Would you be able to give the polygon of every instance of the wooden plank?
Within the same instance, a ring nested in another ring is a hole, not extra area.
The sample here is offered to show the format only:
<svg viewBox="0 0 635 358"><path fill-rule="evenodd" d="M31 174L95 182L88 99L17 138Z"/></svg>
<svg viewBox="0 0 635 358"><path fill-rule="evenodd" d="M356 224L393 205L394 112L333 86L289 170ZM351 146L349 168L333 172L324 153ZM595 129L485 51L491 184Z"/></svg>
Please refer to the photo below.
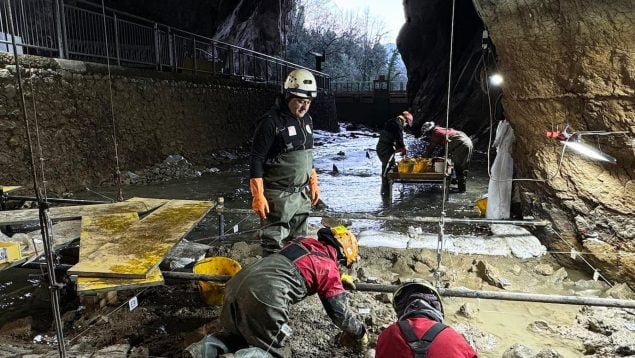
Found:
<svg viewBox="0 0 635 358"><path fill-rule="evenodd" d="M5 193L9 193L17 190L23 187L21 186L12 186L0 185L0 192Z"/></svg>
<svg viewBox="0 0 635 358"><path fill-rule="evenodd" d="M69 270L69 274L75 274L81 276L123 278L145 278L149 271L158 266L161 261L177 242L188 233L207 213L214 204L210 201L172 200L130 227L125 233L114 239L108 244L103 246L91 256L91 261L80 262Z"/></svg>
<svg viewBox="0 0 635 358"><path fill-rule="evenodd" d="M151 211L154 210L163 205L169 201L169 199L146 198L138 197L132 197L134 198L127 199L126 202L142 202L146 205L147 211Z"/></svg>
<svg viewBox="0 0 635 358"><path fill-rule="evenodd" d="M106 278L80 277L77 278L77 291L79 295L94 294L112 291L127 290L131 290L145 287L156 286L164 284L164 279L160 269L155 266L148 274L146 278L139 279L135 278L128 279L124 278Z"/></svg>
<svg viewBox="0 0 635 358"><path fill-rule="evenodd" d="M83 216L98 216L110 214L131 212L144 213L150 211L153 207L142 201L133 201L129 202L123 202L108 204L82 205L76 206L65 206L53 207L49 210L52 221L59 221L80 219ZM0 225L11 225L20 224L39 223L39 213L38 209L27 209L25 210L20 210L0 211Z"/></svg>

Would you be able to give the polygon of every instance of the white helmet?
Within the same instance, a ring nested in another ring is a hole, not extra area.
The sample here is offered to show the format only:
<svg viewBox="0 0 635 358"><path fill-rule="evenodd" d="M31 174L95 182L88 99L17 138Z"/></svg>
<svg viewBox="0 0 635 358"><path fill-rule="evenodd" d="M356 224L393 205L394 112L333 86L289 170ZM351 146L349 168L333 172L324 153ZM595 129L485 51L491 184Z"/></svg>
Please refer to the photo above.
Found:
<svg viewBox="0 0 635 358"><path fill-rule="evenodd" d="M286 79L284 84L284 88L285 92L294 96L305 98L315 98L317 95L317 86L315 78L311 72L303 69L297 69L290 72Z"/></svg>
<svg viewBox="0 0 635 358"><path fill-rule="evenodd" d="M426 135L435 127L435 123L431 121L423 123L423 124L421 128L421 131L423 135Z"/></svg>

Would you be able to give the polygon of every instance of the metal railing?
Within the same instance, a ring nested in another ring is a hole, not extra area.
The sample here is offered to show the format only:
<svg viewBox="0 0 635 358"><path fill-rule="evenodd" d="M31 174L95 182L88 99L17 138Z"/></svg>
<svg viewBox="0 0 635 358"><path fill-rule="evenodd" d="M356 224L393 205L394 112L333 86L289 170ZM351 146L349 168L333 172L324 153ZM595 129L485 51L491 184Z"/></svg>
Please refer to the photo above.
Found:
<svg viewBox="0 0 635 358"><path fill-rule="evenodd" d="M406 82L400 81L395 81L378 83L377 81L355 81L353 82L331 82L331 90L334 92L372 92L376 90L381 90L385 91L387 85L389 92L406 92ZM381 88L377 88L378 84L382 84Z"/></svg>
<svg viewBox="0 0 635 358"><path fill-rule="evenodd" d="M109 59L114 64L127 67L152 68L162 71L188 72L240 78L244 80L269 84L280 85L292 68L305 68L315 75L319 89L331 89L330 77L326 74L271 56L178 29L137 16L82 0L0 0L0 51L12 52L12 37L15 33L18 53L104 63ZM15 30L9 28L8 15L9 1L11 6Z"/></svg>

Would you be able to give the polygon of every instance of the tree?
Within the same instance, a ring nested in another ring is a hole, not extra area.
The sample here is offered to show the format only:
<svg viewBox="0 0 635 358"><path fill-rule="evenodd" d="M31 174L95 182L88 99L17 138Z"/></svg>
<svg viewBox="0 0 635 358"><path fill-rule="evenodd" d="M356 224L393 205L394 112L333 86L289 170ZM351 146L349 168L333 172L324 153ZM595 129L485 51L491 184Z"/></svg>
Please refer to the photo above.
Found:
<svg viewBox="0 0 635 358"><path fill-rule="evenodd" d="M384 23L371 16L368 10L361 14L349 11L343 12L336 10L330 1L306 0L298 0L292 14L292 24L288 39L287 60L310 68L314 67L314 56L310 53L319 53L324 54L326 60L323 67L323 72L329 73L334 81L369 81L386 72L388 65L388 54L381 42L386 34Z"/></svg>

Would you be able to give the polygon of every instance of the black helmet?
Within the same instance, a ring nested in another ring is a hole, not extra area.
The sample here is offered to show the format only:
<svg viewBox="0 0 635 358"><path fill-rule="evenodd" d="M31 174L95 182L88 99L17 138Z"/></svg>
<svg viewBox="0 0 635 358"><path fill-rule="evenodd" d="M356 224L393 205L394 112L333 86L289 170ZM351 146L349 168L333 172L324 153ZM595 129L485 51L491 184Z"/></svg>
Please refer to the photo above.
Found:
<svg viewBox="0 0 635 358"><path fill-rule="evenodd" d="M393 308L398 316L402 316L409 303L414 299L422 299L428 303L433 308L440 312L442 317L444 315L444 311L440 296L437 290L431 283L422 280L418 282L408 282L403 284L396 289L393 295Z"/></svg>

